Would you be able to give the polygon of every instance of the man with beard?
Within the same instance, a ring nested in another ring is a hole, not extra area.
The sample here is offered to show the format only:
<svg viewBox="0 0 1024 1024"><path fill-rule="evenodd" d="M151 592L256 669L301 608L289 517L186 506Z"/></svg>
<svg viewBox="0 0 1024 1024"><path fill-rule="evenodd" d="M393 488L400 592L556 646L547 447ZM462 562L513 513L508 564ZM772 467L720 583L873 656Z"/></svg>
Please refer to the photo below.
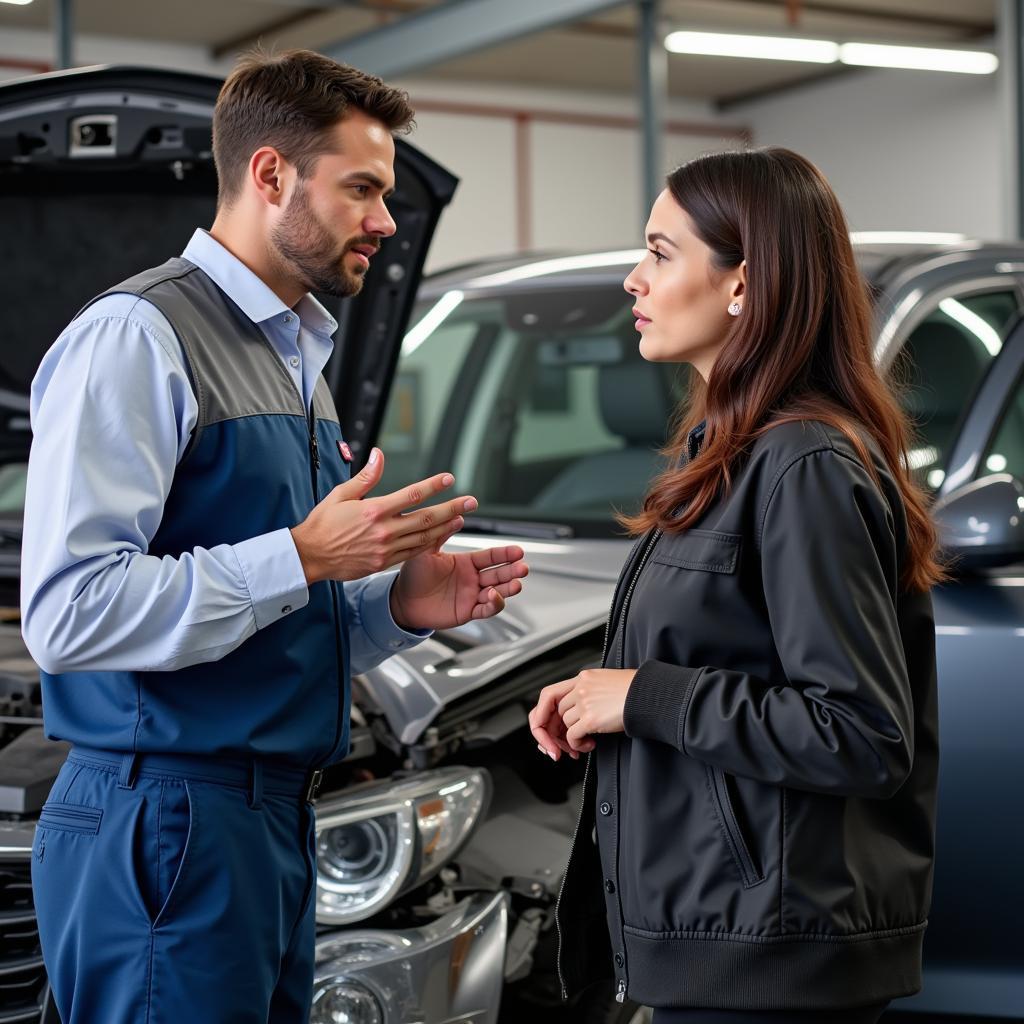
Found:
<svg viewBox="0 0 1024 1024"><path fill-rule="evenodd" d="M219 207L210 232L197 231L182 255L117 285L85 306L43 359L32 389L33 443L26 500L22 607L25 639L41 668L46 734L74 745L42 812L33 851L33 882L44 960L63 1024L161 1022L293 1023L308 1020L313 971L315 860L312 803L323 767L342 760L348 747L349 679L438 629L497 614L528 571L517 546L451 556L440 549L477 504L468 495L412 511L454 484L444 473L393 494L368 496L382 475L383 455L375 449L366 468L350 480L348 451L322 371L337 324L309 292L355 295L382 240L396 231L385 203L393 188L394 132L407 130L413 117L406 96L378 79L306 51L244 57L222 88L213 119Z"/></svg>

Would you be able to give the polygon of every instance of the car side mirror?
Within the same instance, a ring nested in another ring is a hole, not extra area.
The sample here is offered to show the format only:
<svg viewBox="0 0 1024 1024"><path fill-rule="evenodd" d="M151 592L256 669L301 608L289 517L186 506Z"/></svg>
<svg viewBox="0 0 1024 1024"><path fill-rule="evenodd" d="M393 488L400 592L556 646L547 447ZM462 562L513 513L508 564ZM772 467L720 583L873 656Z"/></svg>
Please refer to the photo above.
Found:
<svg viewBox="0 0 1024 1024"><path fill-rule="evenodd" d="M936 501L933 511L939 530L940 543L946 554L953 557L956 566L970 570L1002 566L1024 560L1024 484L1014 476L1005 473L989 475L958 488Z"/></svg>

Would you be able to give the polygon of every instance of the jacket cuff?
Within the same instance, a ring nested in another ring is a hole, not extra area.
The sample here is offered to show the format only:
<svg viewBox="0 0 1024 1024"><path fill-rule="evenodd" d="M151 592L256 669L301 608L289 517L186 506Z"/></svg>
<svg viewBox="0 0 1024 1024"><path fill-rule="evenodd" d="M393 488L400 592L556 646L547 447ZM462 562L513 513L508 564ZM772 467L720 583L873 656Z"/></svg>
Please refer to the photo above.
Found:
<svg viewBox="0 0 1024 1024"><path fill-rule="evenodd" d="M668 744L685 753L683 745L683 729L686 711L692 691L702 670L652 660L642 664L636 672L627 693L624 709L624 731L629 737L654 740Z"/></svg>

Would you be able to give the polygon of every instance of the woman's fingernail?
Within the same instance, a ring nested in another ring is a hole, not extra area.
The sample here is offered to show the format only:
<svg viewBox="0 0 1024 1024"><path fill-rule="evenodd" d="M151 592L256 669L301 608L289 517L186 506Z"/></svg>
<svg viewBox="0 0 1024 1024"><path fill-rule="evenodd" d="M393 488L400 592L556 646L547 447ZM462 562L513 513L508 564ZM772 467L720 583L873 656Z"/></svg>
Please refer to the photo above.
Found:
<svg viewBox="0 0 1024 1024"><path fill-rule="evenodd" d="M471 512L475 511L478 507L478 501L474 498L470 498L465 501L464 506L464 510L467 512Z"/></svg>
<svg viewBox="0 0 1024 1024"><path fill-rule="evenodd" d="M368 462L372 466L377 463L379 456L379 451L375 446L371 451Z"/></svg>
<svg viewBox="0 0 1024 1024"><path fill-rule="evenodd" d="M442 478L442 485L445 487L450 487L454 482L454 477L450 474L445 474Z"/></svg>

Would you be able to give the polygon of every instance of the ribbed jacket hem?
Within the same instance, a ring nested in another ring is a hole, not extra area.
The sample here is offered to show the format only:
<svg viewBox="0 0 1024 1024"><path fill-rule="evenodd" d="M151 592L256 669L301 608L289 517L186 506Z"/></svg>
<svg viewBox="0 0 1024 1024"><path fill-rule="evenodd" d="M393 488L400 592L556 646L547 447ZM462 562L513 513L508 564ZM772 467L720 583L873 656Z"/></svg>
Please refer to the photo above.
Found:
<svg viewBox="0 0 1024 1024"><path fill-rule="evenodd" d="M920 991L921 984L922 942L926 924L853 936L796 936L765 937L708 933L655 933L624 926L629 998L644 1005L745 1010L827 1010L874 1004Z"/></svg>

